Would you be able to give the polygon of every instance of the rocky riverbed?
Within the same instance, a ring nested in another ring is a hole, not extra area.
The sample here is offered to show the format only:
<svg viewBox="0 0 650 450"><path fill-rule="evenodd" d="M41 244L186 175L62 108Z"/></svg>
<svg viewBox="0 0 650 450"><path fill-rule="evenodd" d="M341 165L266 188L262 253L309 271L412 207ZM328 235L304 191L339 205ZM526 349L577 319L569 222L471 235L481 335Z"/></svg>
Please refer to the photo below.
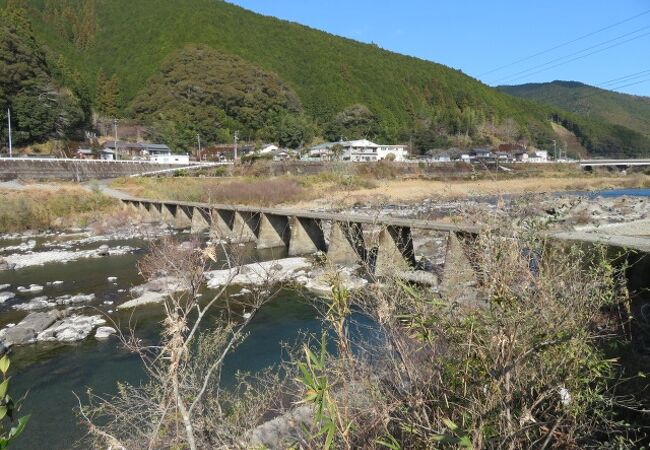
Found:
<svg viewBox="0 0 650 450"><path fill-rule="evenodd" d="M182 280L162 276L142 283L127 283L105 272L102 283L107 291L100 295L92 291L74 290L71 281L53 279L39 283L0 283L0 306L3 311L15 311L16 321L7 323L0 333L0 341L6 347L47 341L70 342L85 339L116 312L160 303L171 293L186 289ZM603 229L622 222L644 222L650 219L650 202L647 197L623 197L609 198L589 196L536 196L528 198L484 199L441 203L430 200L417 205L388 205L380 210L357 207L350 212L434 219L463 216L465 220L517 212L561 230L578 230L597 227ZM142 247L126 243L136 239L147 240L174 233L168 226L140 224L110 233L97 235L90 230L72 230L62 233L29 233L0 236L0 241L6 244L0 248L0 273L21 273L26 270L97 260L119 258L140 252ZM350 289L363 289L368 283L361 266L327 267L318 262L319 258L284 258L284 259L251 263L236 267L208 271L205 275L206 289L216 289L225 285L238 286L230 294L234 297L247 295L251 289L283 283L299 286L316 295L325 296L331 294L332 274L338 272L338 281ZM412 279L413 274L403 274L403 278L435 286L445 257L446 237L435 233L414 236L415 257L427 272L427 279ZM110 335L109 329L100 333L102 340Z"/></svg>

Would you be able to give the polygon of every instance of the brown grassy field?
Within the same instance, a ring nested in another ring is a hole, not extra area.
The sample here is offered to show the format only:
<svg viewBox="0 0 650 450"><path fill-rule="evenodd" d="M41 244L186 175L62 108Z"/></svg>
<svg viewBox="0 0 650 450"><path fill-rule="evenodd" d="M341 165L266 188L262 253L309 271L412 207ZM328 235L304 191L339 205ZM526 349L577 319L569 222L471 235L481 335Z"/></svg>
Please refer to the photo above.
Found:
<svg viewBox="0 0 650 450"><path fill-rule="evenodd" d="M390 176L382 179L372 174L359 175L334 172L325 172L315 175L267 177L197 178L191 177L169 178L130 178L116 181L113 186L134 196L146 198L267 206L288 206L336 208L360 204L410 203L429 198L441 200L463 199L478 196L491 196L503 194L514 194L593 190L621 187L650 187L650 176L639 174L625 176L616 174L599 173L591 174L553 169L537 175L514 176L509 173L491 177L485 175L473 180L439 180L422 177L400 177Z"/></svg>
<svg viewBox="0 0 650 450"><path fill-rule="evenodd" d="M0 190L0 232L15 232L27 230L42 230L56 228L60 229L72 226L85 226L99 219L98 214L106 214L115 212L121 209L118 202L97 192L91 192L78 186L64 185L45 189L41 188L30 188L23 190Z"/></svg>

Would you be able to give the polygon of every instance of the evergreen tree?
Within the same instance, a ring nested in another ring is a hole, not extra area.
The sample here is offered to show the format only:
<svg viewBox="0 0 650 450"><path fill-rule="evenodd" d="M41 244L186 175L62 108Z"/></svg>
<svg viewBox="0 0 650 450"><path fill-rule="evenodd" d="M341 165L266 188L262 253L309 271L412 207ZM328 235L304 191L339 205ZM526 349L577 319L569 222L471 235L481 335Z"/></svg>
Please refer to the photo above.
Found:
<svg viewBox="0 0 650 450"><path fill-rule="evenodd" d="M348 140L363 139L361 138L374 139L379 135L380 131L379 121L375 115L365 105L357 104L347 108L336 115L332 121L327 126L325 130L325 137L331 141L337 141L341 139Z"/></svg>
<svg viewBox="0 0 650 450"><path fill-rule="evenodd" d="M107 117L117 117L119 112L118 104L119 92L119 82L115 74L108 80L102 71L98 76L97 85L96 108L99 113Z"/></svg>
<svg viewBox="0 0 650 450"><path fill-rule="evenodd" d="M35 37L30 24L23 10L13 7L0 10L0 105L3 121L8 107L12 110L12 122L14 133L14 141L17 145L46 140L51 137L61 138L66 137L81 127L84 121L84 114L78 99L71 91L61 88L52 75L44 53ZM7 142L7 130L2 126L2 141Z"/></svg>

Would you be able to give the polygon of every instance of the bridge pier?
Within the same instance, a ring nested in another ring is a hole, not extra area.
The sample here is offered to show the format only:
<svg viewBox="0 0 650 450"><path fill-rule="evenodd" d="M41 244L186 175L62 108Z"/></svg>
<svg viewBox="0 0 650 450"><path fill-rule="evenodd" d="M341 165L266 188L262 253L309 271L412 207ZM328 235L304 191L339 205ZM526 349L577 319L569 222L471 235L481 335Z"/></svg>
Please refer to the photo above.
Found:
<svg viewBox="0 0 650 450"><path fill-rule="evenodd" d="M450 298L470 298L474 293L473 288L479 281L479 276L476 265L472 262L473 258L471 254L472 249L478 244L478 235L469 234L458 232L450 232L448 239L445 260L442 277L441 291L446 293Z"/></svg>
<svg viewBox="0 0 650 450"><path fill-rule="evenodd" d="M151 217L153 222L163 222L161 210L162 212L162 205L151 202L147 206Z"/></svg>
<svg viewBox="0 0 650 450"><path fill-rule="evenodd" d="M151 215L148 209L146 204L142 202L139 202L137 208L142 221L146 223L153 222L152 216Z"/></svg>
<svg viewBox="0 0 650 450"><path fill-rule="evenodd" d="M289 220L289 224L291 233L288 252L289 256L298 256L312 254L321 251L327 250L320 219L305 218L293 216Z"/></svg>
<svg viewBox="0 0 650 450"><path fill-rule="evenodd" d="M192 211L192 216L191 233L200 233L210 229L210 221L209 210L205 208L198 207L194 207Z"/></svg>
<svg viewBox="0 0 650 450"><path fill-rule="evenodd" d="M379 236L379 241L376 258L374 266L374 273L378 276L384 276L392 274L397 270L407 270L415 268L415 258L411 231L410 227L402 226L393 226L389 225L381 229Z"/></svg>
<svg viewBox="0 0 650 450"><path fill-rule="evenodd" d="M234 211L234 219L232 227L232 233L234 241L243 243L256 241L256 232L258 228L259 218L259 214L247 212Z"/></svg>
<svg viewBox="0 0 650 450"><path fill-rule="evenodd" d="M216 209L212 208L209 210L210 216L210 234L218 239L228 240L233 239L233 235L234 211Z"/></svg>
<svg viewBox="0 0 650 450"><path fill-rule="evenodd" d="M289 248L290 240L290 235L289 218L285 216L263 213L260 217L257 238L257 249L264 249L284 246Z"/></svg>
<svg viewBox="0 0 650 450"><path fill-rule="evenodd" d="M332 223L329 239L329 245L327 251L327 258L331 263L346 265L366 262L367 258L367 252L364 240L362 225L358 223L335 222Z"/></svg>
<svg viewBox="0 0 650 450"><path fill-rule="evenodd" d="M183 212L181 206L174 204L163 203L161 208L161 212L162 220L173 228L176 229L182 229L187 228L191 226L191 221L187 215Z"/></svg>

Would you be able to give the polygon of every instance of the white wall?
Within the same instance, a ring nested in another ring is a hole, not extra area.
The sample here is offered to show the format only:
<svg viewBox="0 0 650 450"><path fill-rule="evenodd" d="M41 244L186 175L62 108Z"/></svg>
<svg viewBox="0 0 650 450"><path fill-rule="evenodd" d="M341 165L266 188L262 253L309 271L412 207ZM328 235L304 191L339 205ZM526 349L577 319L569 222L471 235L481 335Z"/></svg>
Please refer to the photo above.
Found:
<svg viewBox="0 0 650 450"><path fill-rule="evenodd" d="M185 164L189 164L189 155L172 154L170 155L154 155L150 156L150 161L160 163L172 163Z"/></svg>

